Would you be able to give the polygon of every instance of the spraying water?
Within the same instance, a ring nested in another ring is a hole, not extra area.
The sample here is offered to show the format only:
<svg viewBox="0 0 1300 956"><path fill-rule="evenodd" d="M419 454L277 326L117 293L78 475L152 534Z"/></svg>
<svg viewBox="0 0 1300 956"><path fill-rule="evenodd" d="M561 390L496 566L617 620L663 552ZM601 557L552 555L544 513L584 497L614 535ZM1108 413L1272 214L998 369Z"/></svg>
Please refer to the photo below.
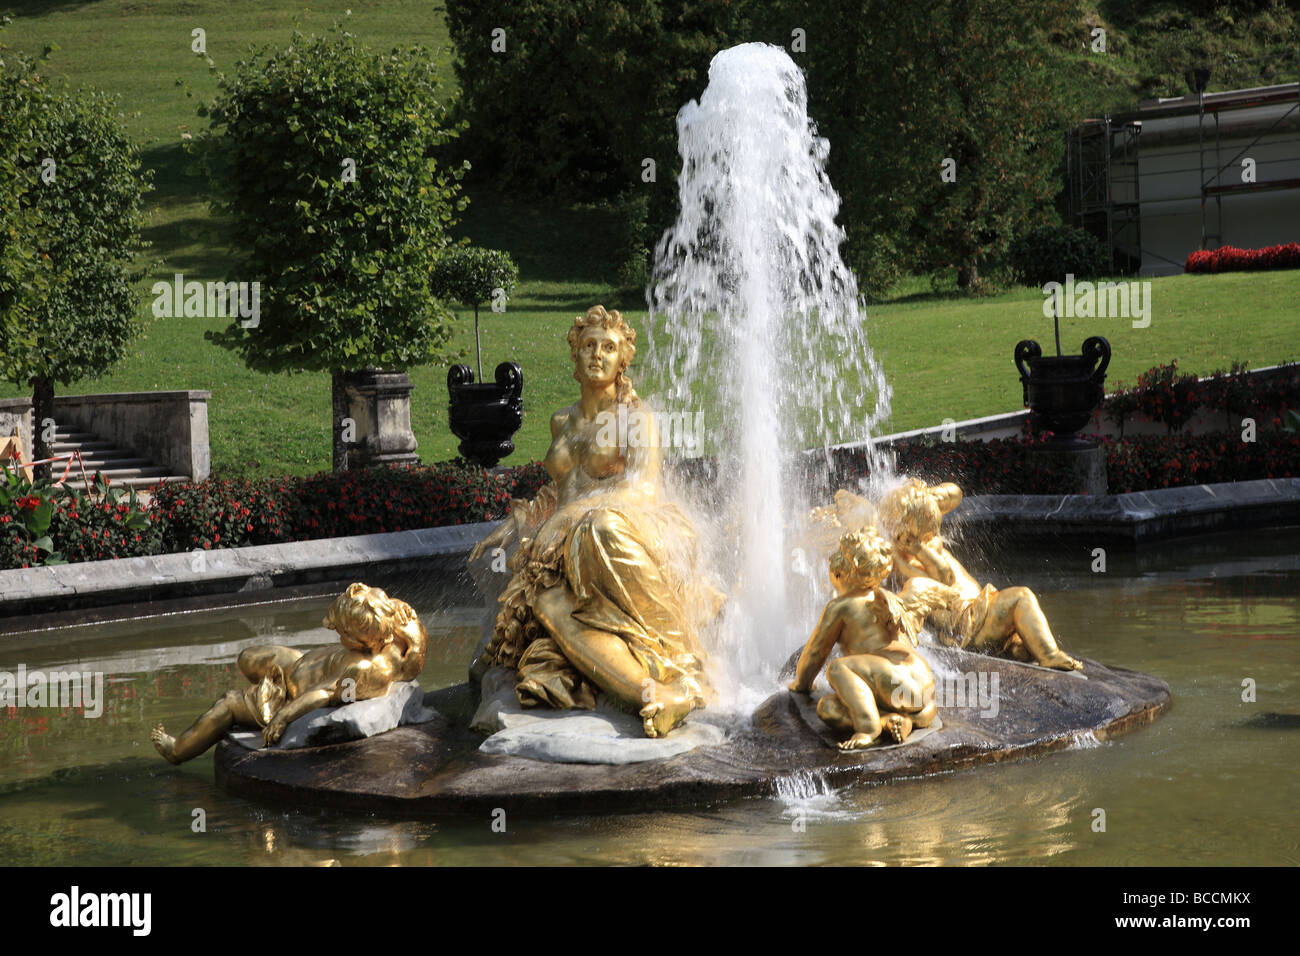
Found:
<svg viewBox="0 0 1300 956"><path fill-rule="evenodd" d="M770 694L778 668L806 633L805 611L815 584L825 579L824 556L811 556L800 583L785 529L809 507L807 491L796 481L798 452L868 439L877 423L888 417L891 391L866 340L856 279L839 254L845 232L834 222L841 204L824 171L829 146L808 117L804 76L783 49L754 42L722 51L712 61L705 93L678 114L680 215L658 244L650 296L650 371L668 408L702 412L707 446L719 454L718 498L710 503L712 559L731 595L715 656L728 667L716 677L724 703L742 704L747 689Z"/></svg>

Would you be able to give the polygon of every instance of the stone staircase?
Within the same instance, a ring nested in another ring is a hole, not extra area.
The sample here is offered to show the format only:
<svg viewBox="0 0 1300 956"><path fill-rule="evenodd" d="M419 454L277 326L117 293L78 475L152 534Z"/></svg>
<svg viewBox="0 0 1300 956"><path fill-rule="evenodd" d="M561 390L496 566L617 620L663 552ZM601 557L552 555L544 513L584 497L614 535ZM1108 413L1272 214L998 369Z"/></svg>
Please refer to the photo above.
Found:
<svg viewBox="0 0 1300 956"><path fill-rule="evenodd" d="M122 448L89 432L60 427L56 432L51 449L51 455L64 455L76 451L80 452L87 477L93 481L96 474L102 474L112 487L142 491L161 483L184 482L190 480L187 476L171 474L167 468L158 465L130 449ZM83 489L81 468L74 460L67 474L67 484ZM53 477L57 480L63 473L64 461L53 464Z"/></svg>

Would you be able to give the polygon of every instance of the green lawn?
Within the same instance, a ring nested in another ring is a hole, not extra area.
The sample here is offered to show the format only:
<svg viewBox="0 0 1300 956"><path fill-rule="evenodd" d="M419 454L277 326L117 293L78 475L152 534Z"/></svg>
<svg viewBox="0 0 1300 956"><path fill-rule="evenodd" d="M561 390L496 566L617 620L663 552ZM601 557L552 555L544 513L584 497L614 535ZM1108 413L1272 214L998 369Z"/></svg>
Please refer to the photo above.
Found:
<svg viewBox="0 0 1300 956"><path fill-rule="evenodd" d="M206 388L213 392L210 415L214 467L220 472L288 472L306 474L329 467L329 381L326 375L266 376L245 370L232 355L203 341L202 332L221 321L177 318L153 321L123 366L100 381L74 384L65 391ZM1042 294L1034 289L1019 289L997 297L890 303L868 309L869 336L894 388L894 414L890 430L904 430L1016 409L1022 402L1011 355L1018 339L1032 337L1051 350L1051 322L1042 316ZM1115 350L1107 381L1132 383L1143 369L1176 358L1184 370L1205 374L1241 358L1256 367L1296 359L1300 318L1283 304L1300 300L1300 271L1179 277L1152 280L1153 309L1150 328L1137 329L1120 319L1067 320L1063 325L1063 346L1075 352L1086 335L1105 334ZM530 281L505 315L481 315L485 370L506 359L524 366L526 417L511 464L541 458L547 446L549 414L577 394L563 337L575 314L596 302L635 307L612 297L608 286L577 275L566 281ZM455 441L446 428L445 369L428 367L410 372L416 384L411 413L421 455L429 462L454 456ZM465 312L457 344L473 349L472 318ZM645 312L627 308L633 326L642 325ZM559 233L552 248L563 259L564 244ZM23 393L8 385L0 398Z"/></svg>
<svg viewBox="0 0 1300 956"><path fill-rule="evenodd" d="M203 60L190 52L190 30L202 26L217 69L231 69L250 43L284 42L295 27L319 32L351 10L347 25L373 47L423 42L447 65L447 34L441 6L414 0L320 0L309 8L277 0L173 3L142 0L99 0L93 3L9 3L16 20L0 37L7 46L38 53L49 41L59 44L51 69L81 84L119 93L127 125L156 174L147 239L152 242L149 284L178 270L195 279L220 278L234 260L221 222L208 211L204 184L187 172L181 136L204 128L195 111L216 89ZM624 309L635 326L643 325L643 299L614 290L616 225L605 211L515 204L482 188L470 188L471 206L458 230L477 244L511 251L521 268L521 285L506 315L482 315L485 370L508 358L524 366L526 419L510 463L538 459L546 451L550 411L573 400L576 390L563 337L574 316L596 302ZM1022 403L1011 350L1021 338L1035 338L1050 351L1052 334L1038 290L1021 288L996 297L970 299L910 292L913 282L888 303L868 308L869 337L894 387L893 431L1017 409ZM329 383L326 375L267 376L247 371L233 356L203 341L203 332L221 321L179 318L151 321L129 357L108 377L61 387L63 392L209 388L213 463L217 473L309 473L329 467ZM1152 323L1146 330L1119 319L1066 320L1062 345L1074 352L1088 334L1105 334L1115 351L1107 380L1131 383L1142 369L1177 358L1185 370L1206 374L1239 359L1256 366L1300 358L1300 272L1173 277L1154 281ZM411 369L416 386L411 413L421 455L427 462L455 455L455 441L446 428L446 368ZM456 346L473 351L473 320L463 311ZM0 398L24 394L24 389L3 383Z"/></svg>

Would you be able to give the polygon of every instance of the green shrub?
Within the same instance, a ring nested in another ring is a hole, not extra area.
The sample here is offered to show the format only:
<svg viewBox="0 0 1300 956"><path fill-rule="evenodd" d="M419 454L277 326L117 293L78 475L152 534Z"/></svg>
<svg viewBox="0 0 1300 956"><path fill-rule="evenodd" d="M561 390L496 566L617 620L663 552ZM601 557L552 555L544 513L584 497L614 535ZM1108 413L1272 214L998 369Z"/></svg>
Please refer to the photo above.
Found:
<svg viewBox="0 0 1300 956"><path fill-rule="evenodd" d="M504 517L510 498L511 484L481 467L458 460L429 466L404 466L373 468L342 473L324 473L296 481L293 486L292 537L297 540L386 532L487 521Z"/></svg>
<svg viewBox="0 0 1300 956"><path fill-rule="evenodd" d="M650 212L650 201L647 192L634 191L624 195L614 205L619 227L619 263L616 279L619 288L632 291L643 291L649 281L653 230L649 222Z"/></svg>
<svg viewBox="0 0 1300 956"><path fill-rule="evenodd" d="M405 530L503 519L512 498L531 498L551 479L540 462L493 472L461 459L427 466L403 466L250 481L219 479L162 485L151 490L150 507L142 508L135 493L111 487L99 476L90 494L40 481L32 483L0 463L0 569L223 548Z"/></svg>
<svg viewBox="0 0 1300 956"><path fill-rule="evenodd" d="M254 482L245 480L211 479L196 483L166 484L155 490L152 500L152 510L165 529L162 546L166 553L271 543L288 539L290 527L289 518L292 481L284 478L272 478Z"/></svg>
<svg viewBox="0 0 1300 956"><path fill-rule="evenodd" d="M1016 277L1025 284L1039 287L1051 281L1064 282L1070 273L1078 280L1101 275L1107 266L1106 250L1096 238L1082 229L1064 225L1049 225L1039 227L1016 238L1009 247L1007 260Z"/></svg>
<svg viewBox="0 0 1300 956"><path fill-rule="evenodd" d="M37 566L43 563L62 563L49 532L57 504L56 491L47 480L29 481L21 470L0 461L0 568Z"/></svg>
<svg viewBox="0 0 1300 956"><path fill-rule="evenodd" d="M144 556L160 553L162 545L162 527L152 514L143 508L134 489L128 491L108 485L102 475L96 475L94 487L89 495L69 485L59 499L52 523L52 537L64 561L73 562Z"/></svg>

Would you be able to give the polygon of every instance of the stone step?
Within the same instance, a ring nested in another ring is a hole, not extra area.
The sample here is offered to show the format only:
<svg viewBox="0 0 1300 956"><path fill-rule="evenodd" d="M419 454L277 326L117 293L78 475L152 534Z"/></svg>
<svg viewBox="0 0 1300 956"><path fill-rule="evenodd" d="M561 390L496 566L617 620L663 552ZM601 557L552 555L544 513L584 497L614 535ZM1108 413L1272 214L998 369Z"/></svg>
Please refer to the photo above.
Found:
<svg viewBox="0 0 1300 956"><path fill-rule="evenodd" d="M165 475L161 477L137 477L121 479L113 479L110 483L110 488L136 489L138 491L146 489L162 484L181 483L190 481L189 477L176 475Z"/></svg>
<svg viewBox="0 0 1300 956"><path fill-rule="evenodd" d="M168 469L161 466L147 466L145 467L133 467L96 470L96 474L100 474L114 482L121 480L139 477L148 478L162 477L168 475Z"/></svg>
<svg viewBox="0 0 1300 956"><path fill-rule="evenodd" d="M79 451L84 455L90 451L109 451L124 452L128 450L119 448L113 443L108 441L97 440L76 443L66 442L56 442L51 445L51 454L66 454L75 451Z"/></svg>
<svg viewBox="0 0 1300 956"><path fill-rule="evenodd" d="M190 481L187 476L170 474L168 468L159 465L130 448L124 448L93 433L69 426L55 431L55 441L50 445L51 455L67 455L78 452L81 459L80 465L73 459L66 476L69 482L79 487L84 483L82 473L84 467L85 478L92 480L98 475L102 475L112 487L142 491L159 484ZM58 470L67 467L66 460L55 465Z"/></svg>
<svg viewBox="0 0 1300 956"><path fill-rule="evenodd" d="M148 459L137 457L133 458L119 458L93 461L89 459L84 460L85 469L87 473L92 475L100 472L111 473L127 469L155 467L155 463Z"/></svg>
<svg viewBox="0 0 1300 956"><path fill-rule="evenodd" d="M119 467L128 464L132 466L153 464L152 460L142 457L128 449L118 449L110 451L84 453L80 456L88 470L92 468L101 469L115 465Z"/></svg>

